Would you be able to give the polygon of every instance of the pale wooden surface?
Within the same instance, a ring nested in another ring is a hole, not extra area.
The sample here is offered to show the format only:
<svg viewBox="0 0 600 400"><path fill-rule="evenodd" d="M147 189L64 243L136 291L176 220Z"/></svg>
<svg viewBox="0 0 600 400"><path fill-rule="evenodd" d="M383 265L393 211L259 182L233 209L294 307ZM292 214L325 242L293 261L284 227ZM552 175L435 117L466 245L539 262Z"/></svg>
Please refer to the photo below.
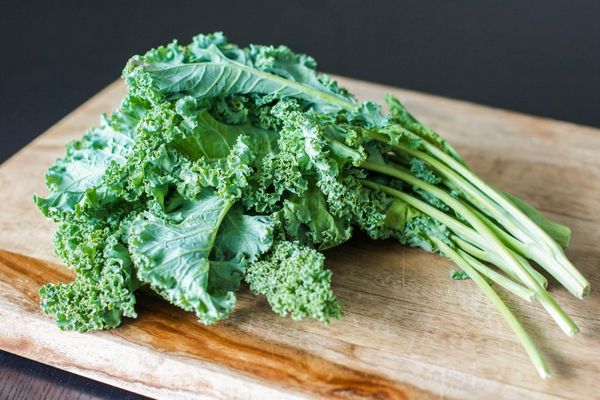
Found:
<svg viewBox="0 0 600 400"><path fill-rule="evenodd" d="M381 100L384 93L395 92L414 114L447 137L479 175L498 187L530 201L549 216L572 227L574 233L569 255L590 281L593 295L584 301L574 299L551 281L551 291L583 330L576 338L566 338L538 305L507 299L544 353L555 375L549 380L540 380L512 332L471 281L452 282L447 274L451 264L441 257L405 248L391 241L373 242L361 237L327 253L328 265L334 270L334 289L344 303L345 318L326 326L312 321L296 322L273 315L264 298L254 297L243 289L231 319L209 328L196 323L193 316L148 295L140 296L139 318L113 331L83 334L58 331L52 319L42 315L37 305L39 286L47 281L68 280L70 275L52 255L52 225L33 208L32 193L44 193L42 175L56 157L63 155L64 144L98 122L99 114L115 108L124 90L121 83L113 84L69 115L0 167L0 250L0 286L0 348L146 395L165 398L219 397L224 398L368 397L377 398L600 398L600 298L594 295L600 284L600 130L497 110L466 103L342 78L340 82L364 99Z"/></svg>

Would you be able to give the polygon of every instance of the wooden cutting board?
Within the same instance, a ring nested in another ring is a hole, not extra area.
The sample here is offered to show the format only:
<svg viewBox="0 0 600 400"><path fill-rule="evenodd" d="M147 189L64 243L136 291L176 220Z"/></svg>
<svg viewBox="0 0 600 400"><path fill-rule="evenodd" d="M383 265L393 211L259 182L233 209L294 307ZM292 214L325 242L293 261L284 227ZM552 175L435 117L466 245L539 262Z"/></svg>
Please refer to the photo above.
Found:
<svg viewBox="0 0 600 400"><path fill-rule="evenodd" d="M600 130L347 79L339 80L360 98L381 101L385 92L395 92L414 114L448 138L478 174L495 185L533 203L548 216L574 229L569 256L591 282L592 296L583 301L572 298L552 280L550 290L583 331L573 339L563 335L537 303L529 304L502 294L538 343L555 374L550 380L541 381L509 327L471 281L451 281L448 274L452 264L442 257L404 247L391 241L373 242L361 237L327 253L328 265L334 270L334 289L344 304L345 317L328 326L312 321L297 322L274 315L263 297L255 297L243 289L232 317L211 328L196 323L194 316L149 295L139 297L139 317L112 331L91 333L62 332L38 309L38 287L49 281L68 281L72 276L52 254L52 235L55 227L36 211L31 200L33 193L45 193L42 175L55 158L63 155L64 145L98 122L100 114L116 107L125 90L121 82L113 83L0 166L0 348L60 368L150 396L168 399L208 397L227 398L293 398L312 397L393 399L464 398L600 398L600 299L594 291L600 284Z"/></svg>

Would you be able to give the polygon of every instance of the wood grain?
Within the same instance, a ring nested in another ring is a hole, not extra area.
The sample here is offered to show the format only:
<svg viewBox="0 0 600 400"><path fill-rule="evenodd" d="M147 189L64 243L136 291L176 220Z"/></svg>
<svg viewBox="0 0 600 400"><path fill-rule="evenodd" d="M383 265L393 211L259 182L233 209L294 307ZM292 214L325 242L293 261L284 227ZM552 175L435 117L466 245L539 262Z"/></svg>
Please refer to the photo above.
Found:
<svg viewBox="0 0 600 400"><path fill-rule="evenodd" d="M593 296L583 301L572 298L553 281L550 290L583 330L576 338L566 338L537 304L524 303L502 294L532 334L555 372L551 380L540 380L510 329L471 281L452 282L447 275L452 264L440 257L404 247L390 241L374 242L360 236L327 253L328 264L334 271L334 289L344 304L345 317L327 326L311 321L296 322L273 315L264 298L253 296L243 289L233 317L211 328L198 324L192 316L147 293L139 297L139 317L112 331L83 334L58 331L51 319L42 315L37 305L37 288L47 281L68 281L72 276L52 254L53 225L39 216L31 201L32 193L44 193L42 174L55 158L63 154L64 144L97 122L99 114L115 108L125 88L116 82L69 115L0 167L0 286L0 348L89 377L147 395L162 398L300 398L316 396L334 398L597 398L600 394L600 302L593 290L600 285L600 225L600 130L493 109L467 103L346 79L339 79L362 99L380 100L385 92L395 92L417 116L448 137L478 174L500 188L527 199L551 217L572 227L574 234L569 256L589 279Z"/></svg>

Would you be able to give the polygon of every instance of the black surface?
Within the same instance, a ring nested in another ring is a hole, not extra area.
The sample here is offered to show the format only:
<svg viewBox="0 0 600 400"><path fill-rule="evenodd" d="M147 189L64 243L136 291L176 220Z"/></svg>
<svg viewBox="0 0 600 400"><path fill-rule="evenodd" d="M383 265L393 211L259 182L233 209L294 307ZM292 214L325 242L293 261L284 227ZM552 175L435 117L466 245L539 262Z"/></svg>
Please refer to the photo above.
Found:
<svg viewBox="0 0 600 400"><path fill-rule="evenodd" d="M293 49L314 55L323 70L344 75L600 127L600 1L414 1L247 1L190 1L96 2L93 7L83 7L80 2L14 2L0 5L0 32L3 42L0 52L0 161L6 158L117 77L129 56L178 37L185 43L194 33L224 30L233 42L285 43ZM59 381L70 375L56 373ZM30 365L23 360L24 371Z"/></svg>

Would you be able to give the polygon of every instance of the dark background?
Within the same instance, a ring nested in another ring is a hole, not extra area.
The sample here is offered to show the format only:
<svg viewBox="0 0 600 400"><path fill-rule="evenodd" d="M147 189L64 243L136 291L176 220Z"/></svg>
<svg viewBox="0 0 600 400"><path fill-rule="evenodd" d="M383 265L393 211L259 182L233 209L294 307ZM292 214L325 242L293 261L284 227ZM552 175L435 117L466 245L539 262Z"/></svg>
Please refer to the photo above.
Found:
<svg viewBox="0 0 600 400"><path fill-rule="evenodd" d="M214 1L129 1L99 2L93 7L83 7L80 2L17 2L0 5L0 32L3 39L0 55L0 113L2 128L0 139L0 160L4 159L117 77L129 56L177 38L186 43L195 33L222 30L236 43L285 43L293 49L311 54L318 60L321 69L329 72L589 125L600 126L600 1L414 1L265 1L251 0L234 2Z"/></svg>
<svg viewBox="0 0 600 400"><path fill-rule="evenodd" d="M600 2L594 1L330 1L176 1L102 2L86 7L79 2L0 2L0 127L0 162L6 158L117 77L129 56L177 38L186 43L196 33L223 30L234 43L286 44L293 49L311 54L317 59L322 70L348 76L574 122L600 127ZM13 373L21 371L24 384L39 379L56 383L68 393L80 391L91 398L117 397L112 389L48 368L46 373L33 374L43 367L6 354L0 354ZM0 364L0 398L2 394L1 381L7 370Z"/></svg>

